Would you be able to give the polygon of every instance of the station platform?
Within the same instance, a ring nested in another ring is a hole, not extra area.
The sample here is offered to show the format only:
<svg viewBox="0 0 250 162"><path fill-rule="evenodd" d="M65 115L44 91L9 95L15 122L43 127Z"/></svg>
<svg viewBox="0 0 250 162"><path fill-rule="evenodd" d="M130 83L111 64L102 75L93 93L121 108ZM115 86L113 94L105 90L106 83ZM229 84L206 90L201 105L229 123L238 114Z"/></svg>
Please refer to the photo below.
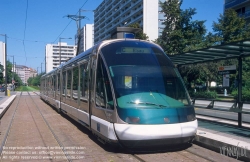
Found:
<svg viewBox="0 0 250 162"><path fill-rule="evenodd" d="M211 117L200 115L196 115L198 122L198 126L197 135L194 141L194 143L214 151L218 152L223 155L232 157L232 158L244 161L250 161L250 124L244 123L240 129L237 125L237 122L218 118ZM3 92L0 95L0 115L1 117L15 99L20 92L12 92L10 96L5 96Z"/></svg>
<svg viewBox="0 0 250 162"><path fill-rule="evenodd" d="M223 155L228 156L245 161L250 161L250 124L243 123L241 127L237 127L238 123L235 121L228 120L217 118L199 115L196 115L196 116L198 120L198 129L196 137L194 143L207 148L214 151L221 153Z"/></svg>

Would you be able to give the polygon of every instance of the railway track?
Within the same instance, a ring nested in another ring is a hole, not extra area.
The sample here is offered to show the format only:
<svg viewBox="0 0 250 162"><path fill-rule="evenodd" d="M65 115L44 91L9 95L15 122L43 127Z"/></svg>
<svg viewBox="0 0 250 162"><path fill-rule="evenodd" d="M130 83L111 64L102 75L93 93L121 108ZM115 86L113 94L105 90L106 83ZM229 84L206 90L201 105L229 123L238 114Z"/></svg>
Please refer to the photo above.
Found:
<svg viewBox="0 0 250 162"><path fill-rule="evenodd" d="M22 156L25 157L37 156L41 158L47 157L49 159L42 159L45 161L56 161L59 159L55 159L56 155L52 155L52 153L58 152L62 161L114 161L112 162L121 161L141 162L162 161L237 161L237 160L223 156L219 154L196 145L191 145L183 149L159 151L149 153L129 152L123 149L116 150L116 149L102 144L85 128L73 120L64 115L59 114L48 105L41 100L40 101L39 94L24 92L19 94L16 99L1 120L1 124L0 129L2 133L0 137L1 141L1 161L11 161L9 160L18 161L22 160L25 161L34 161L34 159L20 159ZM82 154L78 154L79 158L82 155L82 159L76 158L72 152L75 149L64 149L72 147L82 147ZM4 154L4 151L10 153L14 151L16 154ZM19 150L19 152L24 152L21 154L17 154ZM41 148L36 150L34 149L40 147ZM17 150L13 150L15 146ZM35 154L31 153L35 150ZM23 148L18 150L18 147ZM30 154L24 154L25 153L29 153L30 150ZM8 157L4 159L3 156Z"/></svg>
<svg viewBox="0 0 250 162"><path fill-rule="evenodd" d="M57 137L54 132L51 128L49 124L44 117L37 104L36 104L31 96L30 92L24 92L29 95L23 95L23 92L22 92L19 97L13 114L7 130L4 136L4 138L1 144L1 154L2 156L1 161L5 161L14 160L52 160L51 155L54 151L52 153L51 147L49 147L47 139L43 138L46 136L49 136L55 139L53 143L54 146L57 146L56 152L60 154L60 157L66 161L72 162L70 155L66 152L62 143ZM28 121L34 123L31 129L36 132L38 139L40 139L40 144L36 145L33 145L28 142L23 141L23 144L19 145L20 140L14 138L13 135L18 135L18 138L25 140L25 137L21 137L23 135L17 132L21 132L16 128L20 125L16 123L20 120L20 116L16 115L19 110L24 107L26 107L25 115L29 116L32 119ZM25 102L22 102L23 105L20 104L20 101L23 97ZM13 137L16 142L13 146ZM61 147L63 149L57 149ZM23 151L16 151L21 150Z"/></svg>

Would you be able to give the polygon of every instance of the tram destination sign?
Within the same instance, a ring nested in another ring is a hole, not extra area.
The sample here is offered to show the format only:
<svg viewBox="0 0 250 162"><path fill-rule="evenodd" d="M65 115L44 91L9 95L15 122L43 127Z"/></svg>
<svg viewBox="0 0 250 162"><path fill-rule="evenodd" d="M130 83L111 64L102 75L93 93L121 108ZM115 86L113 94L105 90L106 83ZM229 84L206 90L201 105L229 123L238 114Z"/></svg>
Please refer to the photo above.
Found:
<svg viewBox="0 0 250 162"><path fill-rule="evenodd" d="M218 73L219 75L232 74L236 74L236 65L233 65L229 66L222 66L218 68Z"/></svg>

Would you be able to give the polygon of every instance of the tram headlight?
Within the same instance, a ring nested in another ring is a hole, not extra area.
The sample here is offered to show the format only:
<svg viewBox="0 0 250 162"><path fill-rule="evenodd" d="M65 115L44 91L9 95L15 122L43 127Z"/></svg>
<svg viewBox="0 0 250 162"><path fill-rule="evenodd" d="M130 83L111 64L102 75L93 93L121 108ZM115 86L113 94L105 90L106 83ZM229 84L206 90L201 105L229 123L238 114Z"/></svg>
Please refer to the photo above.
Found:
<svg viewBox="0 0 250 162"><path fill-rule="evenodd" d="M196 118L194 114L189 114L191 115L187 115L187 120L190 121L194 121Z"/></svg>
<svg viewBox="0 0 250 162"><path fill-rule="evenodd" d="M139 123L140 119L139 117L127 117L125 121L130 124L135 124Z"/></svg>

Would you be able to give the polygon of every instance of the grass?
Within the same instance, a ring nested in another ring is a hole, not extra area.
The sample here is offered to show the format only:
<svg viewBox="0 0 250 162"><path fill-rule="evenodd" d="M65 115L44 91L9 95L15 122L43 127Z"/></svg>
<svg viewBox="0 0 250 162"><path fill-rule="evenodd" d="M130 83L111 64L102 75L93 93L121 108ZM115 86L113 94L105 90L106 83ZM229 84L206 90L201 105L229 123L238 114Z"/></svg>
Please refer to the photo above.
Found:
<svg viewBox="0 0 250 162"><path fill-rule="evenodd" d="M39 87L31 86L19 86L21 87L17 87L16 90L17 91L39 91L40 90Z"/></svg>

